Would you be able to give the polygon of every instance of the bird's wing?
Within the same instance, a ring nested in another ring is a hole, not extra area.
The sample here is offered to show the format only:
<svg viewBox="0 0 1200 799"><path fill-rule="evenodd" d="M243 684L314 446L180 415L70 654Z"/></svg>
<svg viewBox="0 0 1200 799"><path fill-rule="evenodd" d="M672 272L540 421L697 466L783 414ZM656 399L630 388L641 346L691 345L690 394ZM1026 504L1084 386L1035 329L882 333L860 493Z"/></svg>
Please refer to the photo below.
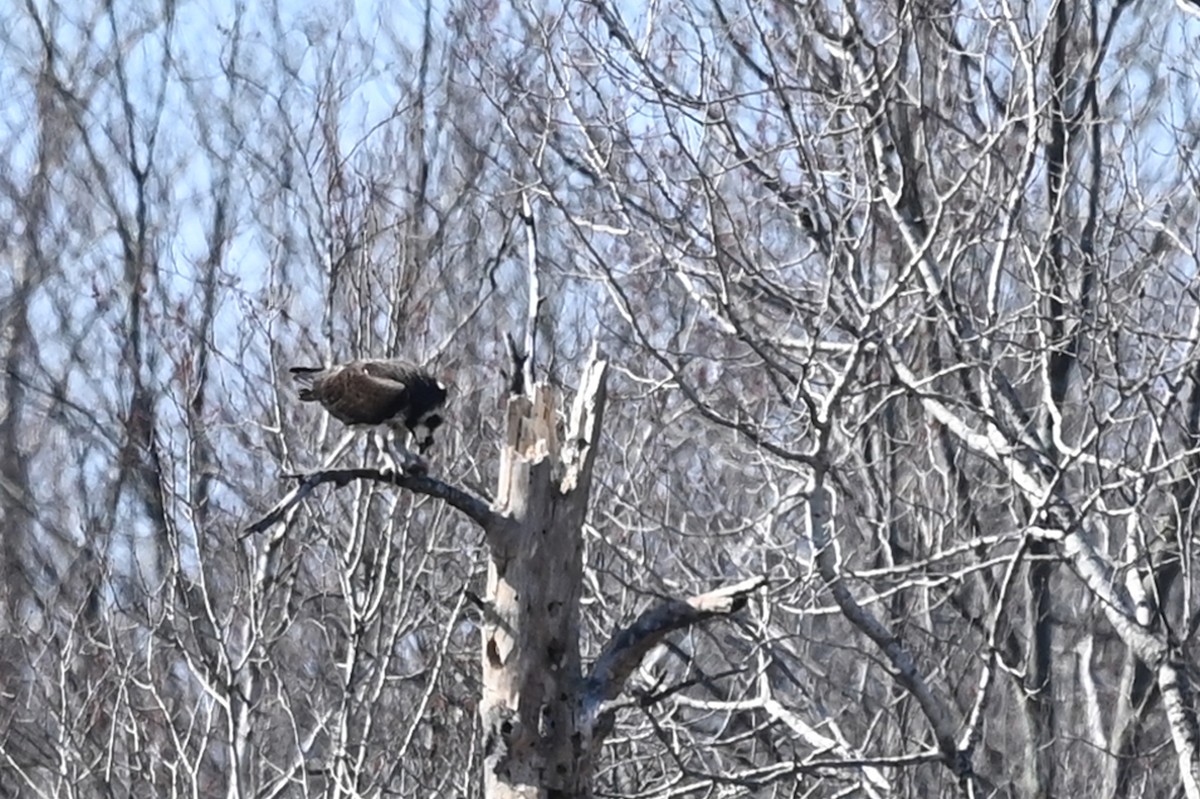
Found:
<svg viewBox="0 0 1200 799"><path fill-rule="evenodd" d="M407 362L395 359L372 359L360 361L355 364L368 374L381 379L394 381L400 383L409 383L416 372L415 368Z"/></svg>
<svg viewBox="0 0 1200 799"><path fill-rule="evenodd" d="M379 424L389 420L398 414L403 405L406 386L402 381L372 374L362 363L352 363L314 384L314 395L333 416L348 424Z"/></svg>

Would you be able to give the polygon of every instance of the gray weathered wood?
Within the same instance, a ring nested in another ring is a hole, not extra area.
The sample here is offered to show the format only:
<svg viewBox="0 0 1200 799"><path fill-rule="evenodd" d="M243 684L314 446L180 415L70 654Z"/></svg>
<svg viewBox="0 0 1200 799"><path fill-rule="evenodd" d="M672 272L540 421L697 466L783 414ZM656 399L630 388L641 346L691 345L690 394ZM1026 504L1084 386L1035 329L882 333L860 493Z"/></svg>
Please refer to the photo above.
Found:
<svg viewBox="0 0 1200 799"><path fill-rule="evenodd" d="M589 506L590 488L606 401L607 363L594 354L583 374L562 442L558 436L558 393L545 384L520 381L522 391L509 397L497 495L491 505L482 497L429 476L367 469L327 469L298 477L299 485L247 529L247 535L278 529L263 546L267 555L273 551L292 514L316 487L327 482L340 488L356 480L377 480L440 499L464 513L481 527L490 553L486 598L473 600L482 607L482 691L480 711L484 727L484 796L488 799L590 799L592 771L614 713L605 707L622 694L626 680L649 649L672 632L735 612L767 581L760 577L684 600L670 599L645 612L632 625L616 633L585 678L580 653L580 595L582 583L582 530Z"/></svg>
<svg viewBox="0 0 1200 799"><path fill-rule="evenodd" d="M590 761L586 731L580 729L579 593L582 581L582 526L587 510L592 470L605 402L606 363L595 358L584 373L568 430L566 454L558 451L556 393L544 384L533 385L533 397L515 396L508 400L507 443L503 453L496 507L510 522L489 534L490 556L487 595L496 619L485 622L483 632L483 693L480 708L485 728L485 796L491 799L589 795Z"/></svg>

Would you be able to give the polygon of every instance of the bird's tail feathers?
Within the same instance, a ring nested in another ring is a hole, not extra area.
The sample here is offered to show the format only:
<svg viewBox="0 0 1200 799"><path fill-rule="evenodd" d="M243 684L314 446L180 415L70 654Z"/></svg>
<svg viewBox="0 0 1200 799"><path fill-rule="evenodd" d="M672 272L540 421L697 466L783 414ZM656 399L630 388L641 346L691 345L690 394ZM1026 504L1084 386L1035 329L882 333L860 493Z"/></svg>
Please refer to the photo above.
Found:
<svg viewBox="0 0 1200 799"><path fill-rule="evenodd" d="M297 381L303 386L299 392L299 399L305 402L318 401L311 387L314 378L326 370L322 368L297 366L289 369Z"/></svg>

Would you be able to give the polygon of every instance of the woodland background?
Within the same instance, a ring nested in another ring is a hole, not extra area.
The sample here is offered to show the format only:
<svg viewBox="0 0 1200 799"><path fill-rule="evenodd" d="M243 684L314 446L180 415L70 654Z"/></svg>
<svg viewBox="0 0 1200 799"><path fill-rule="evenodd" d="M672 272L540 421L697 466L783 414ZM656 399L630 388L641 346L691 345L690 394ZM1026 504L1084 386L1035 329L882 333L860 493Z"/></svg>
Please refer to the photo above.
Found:
<svg viewBox="0 0 1200 799"><path fill-rule="evenodd" d="M286 367L354 356L399 354L428 363L454 385L450 420L431 456L436 476L486 494L495 484L509 357L504 334L522 327L528 294L522 200L530 202L538 238L540 372L570 395L594 339L614 363L586 538L582 617L586 656L651 603L765 573L772 584L735 619L693 631L656 650L636 676L596 774L597 797L963 796L966 762L978 796L1200 796L1194 699L1196 479L1200 440L1200 191L1199 22L1181 3L982 0L699 0L682 4L463 0L411 5L24 0L0 12L0 794L14 796L479 796L478 607L485 558L478 529L437 501L371 482L315 492L286 532L277 568L263 569L262 538L242 531L291 485L285 475L317 468L343 430L296 400ZM827 529L807 521L814 490L831 503Z"/></svg>

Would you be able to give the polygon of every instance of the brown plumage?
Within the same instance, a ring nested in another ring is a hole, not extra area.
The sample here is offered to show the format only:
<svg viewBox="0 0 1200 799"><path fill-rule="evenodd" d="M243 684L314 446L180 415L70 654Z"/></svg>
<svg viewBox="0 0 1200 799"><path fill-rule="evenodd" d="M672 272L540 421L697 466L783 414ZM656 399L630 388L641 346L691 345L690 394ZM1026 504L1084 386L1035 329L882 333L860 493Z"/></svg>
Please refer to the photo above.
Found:
<svg viewBox="0 0 1200 799"><path fill-rule="evenodd" d="M405 426L415 439L422 453L433 444L432 433L443 421L440 411L447 398L446 387L428 372L403 361L391 359L362 359L327 367L293 367L290 371L302 385L299 396L302 401L319 403L334 417L350 426Z"/></svg>

